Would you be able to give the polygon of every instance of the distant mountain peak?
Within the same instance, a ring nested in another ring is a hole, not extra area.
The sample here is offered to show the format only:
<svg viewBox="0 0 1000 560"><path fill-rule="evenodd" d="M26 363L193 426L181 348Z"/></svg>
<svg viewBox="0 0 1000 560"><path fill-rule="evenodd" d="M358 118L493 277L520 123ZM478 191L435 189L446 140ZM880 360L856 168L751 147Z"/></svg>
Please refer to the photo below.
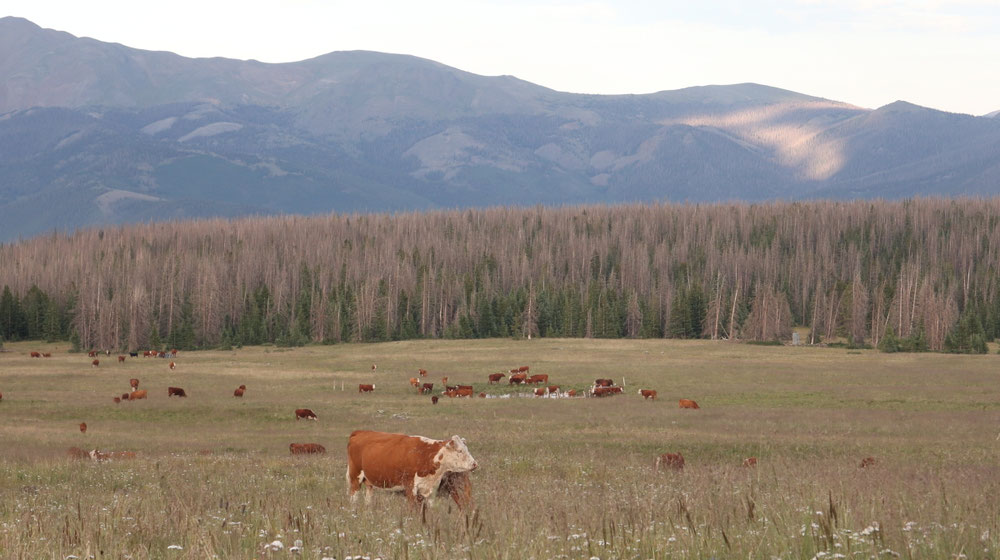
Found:
<svg viewBox="0 0 1000 560"><path fill-rule="evenodd" d="M985 115L984 116L988 118L995 118L1000 117L1000 110L999 110L991 112Z"/></svg>

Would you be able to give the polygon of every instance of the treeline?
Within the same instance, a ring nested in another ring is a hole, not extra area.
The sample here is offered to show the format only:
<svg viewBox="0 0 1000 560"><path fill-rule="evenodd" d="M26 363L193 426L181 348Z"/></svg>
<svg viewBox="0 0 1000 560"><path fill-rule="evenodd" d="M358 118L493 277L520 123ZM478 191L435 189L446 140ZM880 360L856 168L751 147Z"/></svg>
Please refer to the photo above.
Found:
<svg viewBox="0 0 1000 560"><path fill-rule="evenodd" d="M630 337L725 338L761 341L788 340L793 326L809 326L808 343L840 338L893 350L982 351L1000 332L1000 199L972 200L923 199L906 201L688 205L647 205L445 211L425 213L258 218L124 226L45 236L0 246L0 335L9 340L21 338L70 338L81 348L133 349L168 346L183 349L266 343L296 345L308 342L377 341L430 337Z"/></svg>

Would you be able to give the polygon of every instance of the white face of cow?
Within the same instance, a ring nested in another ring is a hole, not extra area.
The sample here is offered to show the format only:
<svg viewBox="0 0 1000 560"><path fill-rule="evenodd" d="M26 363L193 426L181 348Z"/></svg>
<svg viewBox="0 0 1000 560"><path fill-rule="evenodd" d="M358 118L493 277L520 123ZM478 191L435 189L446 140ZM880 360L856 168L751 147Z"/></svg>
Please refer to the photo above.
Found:
<svg viewBox="0 0 1000 560"><path fill-rule="evenodd" d="M465 472L475 470L479 465L471 455L463 439L455 434L440 451L437 458L441 465L440 472Z"/></svg>

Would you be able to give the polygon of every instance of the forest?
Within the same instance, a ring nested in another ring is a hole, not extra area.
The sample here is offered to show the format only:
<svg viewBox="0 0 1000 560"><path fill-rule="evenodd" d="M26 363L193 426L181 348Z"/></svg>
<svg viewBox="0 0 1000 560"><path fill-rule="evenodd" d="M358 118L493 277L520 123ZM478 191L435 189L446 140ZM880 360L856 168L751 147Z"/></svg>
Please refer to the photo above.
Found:
<svg viewBox="0 0 1000 560"><path fill-rule="evenodd" d="M838 341L896 351L986 352L986 343L1000 334L1000 199L929 199L888 201L673 204L473 209L392 214L345 214L218 219L104 227L45 235L0 246L0 335L3 340L71 340L77 349L213 348L268 343L287 345L429 338L529 337L696 338L788 343L793 327L809 327L803 343Z"/></svg>

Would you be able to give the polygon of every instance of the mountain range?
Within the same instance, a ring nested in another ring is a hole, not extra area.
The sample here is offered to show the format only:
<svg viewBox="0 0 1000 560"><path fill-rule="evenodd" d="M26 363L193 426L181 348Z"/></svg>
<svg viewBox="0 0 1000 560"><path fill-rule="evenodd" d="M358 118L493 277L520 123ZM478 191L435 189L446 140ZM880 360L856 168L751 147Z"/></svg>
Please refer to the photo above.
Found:
<svg viewBox="0 0 1000 560"><path fill-rule="evenodd" d="M299 62L275 64L219 58L193 59L166 52L145 51L42 28L22 18L4 17L0 21L0 241L91 225L216 216L293 213L392 211L479 206L674 201L705 202L731 200L894 198L928 195L992 195L1000 193L1000 119L943 112L899 101L874 110L757 84L694 87L641 95L590 95L559 92L509 76L485 77L412 56L362 51L335 52Z"/></svg>

